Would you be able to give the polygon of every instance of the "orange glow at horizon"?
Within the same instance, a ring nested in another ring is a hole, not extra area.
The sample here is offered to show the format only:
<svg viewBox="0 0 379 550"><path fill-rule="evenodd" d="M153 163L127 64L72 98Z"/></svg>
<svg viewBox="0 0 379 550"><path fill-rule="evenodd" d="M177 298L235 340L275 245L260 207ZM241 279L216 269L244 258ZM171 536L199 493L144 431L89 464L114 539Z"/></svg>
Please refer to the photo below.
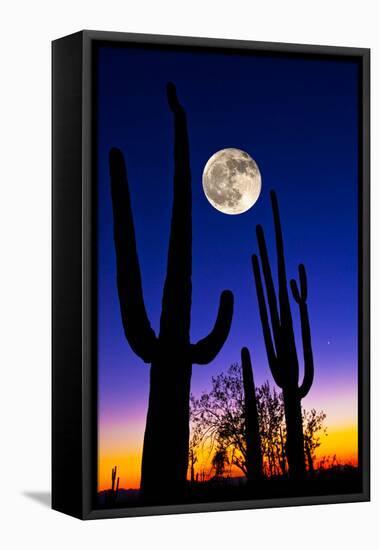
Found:
<svg viewBox="0 0 379 550"><path fill-rule="evenodd" d="M321 446L317 449L316 456L316 463L324 457L328 457L332 458L336 454L337 461L342 464L351 464L355 466L358 464L358 433L357 426L340 426L336 427L328 427L328 435L321 435L320 438Z"/></svg>
<svg viewBox="0 0 379 550"><path fill-rule="evenodd" d="M142 456L141 452L135 451L136 452L126 451L124 452L116 451L114 452L104 453L99 457L98 468L98 490L100 491L111 488L111 472L113 467L117 465L117 475L120 479L119 486L126 489L137 489L140 487L141 461Z"/></svg>
<svg viewBox="0 0 379 550"><path fill-rule="evenodd" d="M120 478L120 488L129 489L139 489L140 483L142 448L142 442L133 441L132 446L130 441L123 446L114 444L114 441L108 441L107 445L102 445L102 451L99 455L98 466L98 490L100 491L111 488L111 472L113 467L117 465L117 474ZM316 468L322 458L327 457L331 462L335 454L339 464L350 464L356 466L358 462L358 431L356 425L338 425L336 426L328 426L328 435L320 436L321 445L317 450L315 460ZM211 474L211 452L205 447L199 455L197 464L195 466L195 472L200 474L204 470L207 479ZM241 471L234 466L225 472L232 477L242 475Z"/></svg>

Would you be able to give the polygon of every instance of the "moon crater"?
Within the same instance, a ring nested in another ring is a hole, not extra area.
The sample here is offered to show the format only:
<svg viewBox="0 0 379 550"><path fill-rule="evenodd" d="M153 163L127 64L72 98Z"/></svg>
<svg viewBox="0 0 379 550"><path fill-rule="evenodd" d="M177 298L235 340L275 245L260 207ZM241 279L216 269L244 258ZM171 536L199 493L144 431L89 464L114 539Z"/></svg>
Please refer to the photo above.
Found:
<svg viewBox="0 0 379 550"><path fill-rule="evenodd" d="M204 192L210 204L219 211L228 214L240 214L250 209L258 199L261 189L261 175L258 166L249 154L241 150L233 148L227 148L219 151L212 155L206 164L203 173L203 186Z"/></svg>

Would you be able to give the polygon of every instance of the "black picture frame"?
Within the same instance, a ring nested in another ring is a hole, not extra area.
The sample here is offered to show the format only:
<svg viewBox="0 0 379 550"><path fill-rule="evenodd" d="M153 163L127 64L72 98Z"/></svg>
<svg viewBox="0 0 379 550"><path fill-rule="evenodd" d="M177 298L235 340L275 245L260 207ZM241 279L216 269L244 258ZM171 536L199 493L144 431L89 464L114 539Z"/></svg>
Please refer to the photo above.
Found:
<svg viewBox="0 0 379 550"><path fill-rule="evenodd" d="M52 190L53 234L52 299L52 508L82 519L89 519L259 508L366 501L370 499L370 49L164 36L93 31L85 30L52 42ZM94 59L97 45L104 44L135 44L151 47L218 50L322 58L353 58L360 63L360 118L361 138L359 159L360 181L359 204L359 334L358 342L359 362L359 463L362 470L362 491L354 494L298 497L234 502L223 502L130 508L98 509L95 505L97 439L96 366L96 193L93 137L96 131L96 119L93 109L94 77L96 66Z"/></svg>

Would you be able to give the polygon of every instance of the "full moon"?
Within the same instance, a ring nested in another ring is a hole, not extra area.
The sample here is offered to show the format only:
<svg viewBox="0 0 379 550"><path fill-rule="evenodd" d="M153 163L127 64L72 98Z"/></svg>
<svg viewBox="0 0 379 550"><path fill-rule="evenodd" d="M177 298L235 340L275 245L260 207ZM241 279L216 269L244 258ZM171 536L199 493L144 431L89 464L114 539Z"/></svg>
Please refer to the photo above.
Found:
<svg viewBox="0 0 379 550"><path fill-rule="evenodd" d="M204 168L202 181L205 195L212 206L219 211L227 214L234 215L243 213L250 209L258 199L261 191L261 176L259 168L253 158L247 153L241 150L234 148L227 148L217 152L209 158Z"/></svg>

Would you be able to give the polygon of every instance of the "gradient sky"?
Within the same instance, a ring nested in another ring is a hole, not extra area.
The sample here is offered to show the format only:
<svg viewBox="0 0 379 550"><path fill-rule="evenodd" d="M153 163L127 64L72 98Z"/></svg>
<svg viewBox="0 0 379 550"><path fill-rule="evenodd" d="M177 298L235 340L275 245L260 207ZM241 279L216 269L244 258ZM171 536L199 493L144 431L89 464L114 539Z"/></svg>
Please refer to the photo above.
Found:
<svg viewBox="0 0 379 550"><path fill-rule="evenodd" d="M111 466L118 464L122 487L137 487L147 404L149 367L134 354L124 336L117 294L108 162L108 150L115 145L123 150L127 165L146 308L153 327L158 333L163 285L165 276L172 197L173 155L173 119L166 102L166 82L173 81L188 117L193 195L193 296L191 338L194 343L210 331L216 316L220 291L231 288L235 298L235 311L230 335L220 354L210 365L193 367L192 392L196 395L210 388L212 377L239 360L240 348L247 345L251 351L256 383L273 382L267 362L250 262L251 254L257 251L255 224L263 224L272 261L276 261L269 191L275 189L278 196L285 243L288 277L296 276L298 263L303 262L307 268L309 289L309 307L315 364L315 381L303 405L327 412L328 437L319 454L338 454L341 458L355 461L357 454L357 339L358 85L358 67L356 62L186 51L114 47L100 47L98 55L97 87L98 155L98 299L99 487L109 486ZM227 146L247 151L256 161L262 174L262 193L256 205L244 215L230 216L220 213L209 204L202 190L202 171L209 157ZM299 342L299 317L297 307L293 302L293 316ZM303 348L298 345L300 362Z"/></svg>

